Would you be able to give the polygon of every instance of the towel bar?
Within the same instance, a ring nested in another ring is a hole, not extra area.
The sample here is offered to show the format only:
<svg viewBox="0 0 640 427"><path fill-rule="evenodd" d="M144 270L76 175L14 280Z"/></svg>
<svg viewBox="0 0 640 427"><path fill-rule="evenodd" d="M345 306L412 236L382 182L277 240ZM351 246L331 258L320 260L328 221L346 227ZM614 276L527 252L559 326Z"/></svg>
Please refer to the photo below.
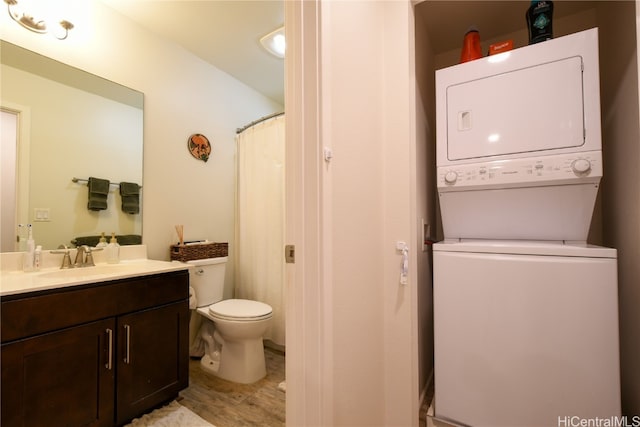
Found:
<svg viewBox="0 0 640 427"><path fill-rule="evenodd" d="M73 177L72 180L72 182L76 183L83 182L87 182L88 184L88 179L79 178ZM117 182L110 182L110 185L113 186L118 186L121 184ZM142 188L142 186L139 187Z"/></svg>

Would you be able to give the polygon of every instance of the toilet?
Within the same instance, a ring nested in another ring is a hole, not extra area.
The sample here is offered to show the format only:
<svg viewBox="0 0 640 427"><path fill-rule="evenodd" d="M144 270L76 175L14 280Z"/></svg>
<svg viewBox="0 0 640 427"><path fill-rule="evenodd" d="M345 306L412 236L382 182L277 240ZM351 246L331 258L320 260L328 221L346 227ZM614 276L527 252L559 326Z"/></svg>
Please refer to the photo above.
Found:
<svg viewBox="0 0 640 427"><path fill-rule="evenodd" d="M196 312L202 317L201 338L206 342L204 355L201 360L201 366L206 370L223 379L237 383L248 384L255 382L266 376L266 369L263 342L263 336L270 324L272 316L272 307L262 302L243 299L233 299L223 300L224 281L227 257L186 261L195 267L190 270L190 284L194 291L196 302Z"/></svg>

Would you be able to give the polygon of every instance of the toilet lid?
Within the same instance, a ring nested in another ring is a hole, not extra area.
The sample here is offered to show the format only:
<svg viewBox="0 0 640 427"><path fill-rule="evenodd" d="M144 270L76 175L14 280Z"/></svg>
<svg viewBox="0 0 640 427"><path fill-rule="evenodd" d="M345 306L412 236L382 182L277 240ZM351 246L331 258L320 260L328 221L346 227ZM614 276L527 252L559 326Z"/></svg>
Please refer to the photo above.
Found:
<svg viewBox="0 0 640 427"><path fill-rule="evenodd" d="M214 316L222 319L233 320L259 320L271 317L272 313L272 307L267 304L257 301L241 299L232 299L228 300L224 300L209 306L209 313Z"/></svg>

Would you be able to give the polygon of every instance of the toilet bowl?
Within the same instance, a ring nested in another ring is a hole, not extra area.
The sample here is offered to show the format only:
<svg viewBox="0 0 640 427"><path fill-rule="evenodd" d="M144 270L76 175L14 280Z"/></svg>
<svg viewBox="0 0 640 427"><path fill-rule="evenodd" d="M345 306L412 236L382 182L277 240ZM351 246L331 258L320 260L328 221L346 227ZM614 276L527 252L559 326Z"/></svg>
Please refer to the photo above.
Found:
<svg viewBox="0 0 640 427"><path fill-rule="evenodd" d="M203 324L200 329L201 338L205 343L205 353L201 360L201 366L206 370L223 379L238 383L248 384L258 381L266 375L266 368L263 343L263 336L270 324L272 316L272 308L267 304L257 301L242 299L231 299L223 300L224 279L227 257L221 257L187 262L194 265L190 273L190 284L194 290L196 302L196 313L201 316Z"/></svg>
<svg viewBox="0 0 640 427"><path fill-rule="evenodd" d="M219 353L219 367L212 352L207 352L201 360L202 367L219 377L234 382L248 384L259 380L266 375L266 368L263 343L263 336L269 326L272 316L272 309L269 305L255 301L240 299L231 299L215 303L207 307L201 307L197 309L198 313L213 322L215 327L214 342L221 345Z"/></svg>

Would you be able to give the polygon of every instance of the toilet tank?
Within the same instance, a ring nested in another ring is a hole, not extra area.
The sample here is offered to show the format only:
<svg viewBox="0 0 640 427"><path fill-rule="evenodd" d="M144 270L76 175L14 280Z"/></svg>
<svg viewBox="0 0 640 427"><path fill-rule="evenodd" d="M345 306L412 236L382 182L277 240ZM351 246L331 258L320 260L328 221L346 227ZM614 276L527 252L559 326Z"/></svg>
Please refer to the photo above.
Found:
<svg viewBox="0 0 640 427"><path fill-rule="evenodd" d="M199 307L208 306L223 299L225 273L227 257L212 258L188 261L186 262L194 266L190 271L190 286L194 288L197 305Z"/></svg>

